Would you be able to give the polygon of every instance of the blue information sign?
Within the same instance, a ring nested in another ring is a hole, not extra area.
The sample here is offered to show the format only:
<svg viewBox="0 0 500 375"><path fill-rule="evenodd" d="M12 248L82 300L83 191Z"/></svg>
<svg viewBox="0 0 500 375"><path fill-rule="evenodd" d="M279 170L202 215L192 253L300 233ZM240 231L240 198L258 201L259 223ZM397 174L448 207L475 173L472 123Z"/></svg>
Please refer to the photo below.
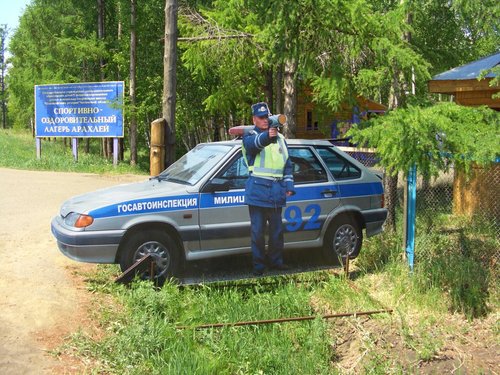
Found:
<svg viewBox="0 0 500 375"><path fill-rule="evenodd" d="M99 82L97 83L86 83L39 85L35 86L35 103L36 137L123 137L123 104L124 82Z"/></svg>

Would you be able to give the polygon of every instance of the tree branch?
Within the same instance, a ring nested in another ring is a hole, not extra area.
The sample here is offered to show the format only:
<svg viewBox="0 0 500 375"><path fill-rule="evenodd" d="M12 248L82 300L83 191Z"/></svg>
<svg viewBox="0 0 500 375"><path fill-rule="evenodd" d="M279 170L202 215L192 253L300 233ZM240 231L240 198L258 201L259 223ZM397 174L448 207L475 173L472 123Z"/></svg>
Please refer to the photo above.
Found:
<svg viewBox="0 0 500 375"><path fill-rule="evenodd" d="M255 36L252 34L248 34L244 33L246 34L223 35L204 36L194 37L180 37L176 39L180 42L195 42L207 40L211 40L232 39L237 39L252 38Z"/></svg>

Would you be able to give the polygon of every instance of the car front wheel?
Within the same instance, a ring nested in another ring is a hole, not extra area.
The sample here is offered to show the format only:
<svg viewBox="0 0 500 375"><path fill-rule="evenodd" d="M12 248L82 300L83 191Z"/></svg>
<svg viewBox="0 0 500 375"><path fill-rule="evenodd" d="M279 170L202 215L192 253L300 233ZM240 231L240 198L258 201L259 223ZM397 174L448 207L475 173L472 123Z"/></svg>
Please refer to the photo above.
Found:
<svg viewBox="0 0 500 375"><path fill-rule="evenodd" d="M360 251L362 244L362 231L360 225L354 218L347 216L342 216L336 219L330 226L327 233L324 244L324 256L330 261L340 260L343 262L346 258L353 259L357 257Z"/></svg>
<svg viewBox="0 0 500 375"><path fill-rule="evenodd" d="M177 276L179 271L181 258L178 246L169 234L158 230L150 230L136 233L130 237L124 245L120 255L119 262L122 272L126 270L143 257L150 254L155 263L153 277L150 275L151 271L147 270L139 276L143 279L154 280L158 285L162 285L166 279Z"/></svg>

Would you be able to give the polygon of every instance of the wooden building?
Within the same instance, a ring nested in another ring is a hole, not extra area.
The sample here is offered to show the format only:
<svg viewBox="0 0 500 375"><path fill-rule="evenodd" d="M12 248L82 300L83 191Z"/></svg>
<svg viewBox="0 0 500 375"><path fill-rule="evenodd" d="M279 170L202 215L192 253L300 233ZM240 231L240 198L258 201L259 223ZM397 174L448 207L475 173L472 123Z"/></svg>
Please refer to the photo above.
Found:
<svg viewBox="0 0 500 375"><path fill-rule="evenodd" d="M320 108L312 101L312 93L310 88L306 88L299 93L297 100L297 120L296 137L303 139L331 139L342 138L353 123L358 123L361 118L371 117L374 114L386 113L387 108L381 104L372 101L362 97L358 97L354 105L343 104L337 112L328 111Z"/></svg>
<svg viewBox="0 0 500 375"><path fill-rule="evenodd" d="M500 86L490 86L490 82L495 76L491 69L500 64L500 52L473 62L436 75L428 83L429 92L453 95L456 103L461 105L470 106L475 106L486 105L491 108L496 110L500 110L500 98L493 98L493 95L500 92ZM483 71L491 71L485 75L484 79L478 80Z"/></svg>
<svg viewBox="0 0 500 375"><path fill-rule="evenodd" d="M430 93L452 94L456 103L465 106L476 106L485 105L495 110L500 111L500 98L493 98L494 94L500 93L500 86L490 86L491 80L495 78L495 73L490 70L500 64L500 52L465 65L458 67L437 75L427 83ZM453 194L454 212L458 214L472 215L478 213L482 215L486 214L500 221L500 192L499 188L500 174L500 164L497 160L488 170L474 164L471 175L467 176L461 171L455 170ZM483 79L479 80L480 75L484 72L488 72Z"/></svg>

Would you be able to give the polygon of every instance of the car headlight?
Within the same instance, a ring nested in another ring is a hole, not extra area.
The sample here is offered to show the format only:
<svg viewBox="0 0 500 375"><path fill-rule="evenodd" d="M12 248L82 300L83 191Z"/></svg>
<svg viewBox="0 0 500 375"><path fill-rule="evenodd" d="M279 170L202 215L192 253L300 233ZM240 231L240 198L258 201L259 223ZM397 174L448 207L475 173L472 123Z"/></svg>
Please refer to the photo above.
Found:
<svg viewBox="0 0 500 375"><path fill-rule="evenodd" d="M92 224L94 219L92 217L88 215L71 212L64 219L64 223L69 226L74 227L80 228L84 228Z"/></svg>

